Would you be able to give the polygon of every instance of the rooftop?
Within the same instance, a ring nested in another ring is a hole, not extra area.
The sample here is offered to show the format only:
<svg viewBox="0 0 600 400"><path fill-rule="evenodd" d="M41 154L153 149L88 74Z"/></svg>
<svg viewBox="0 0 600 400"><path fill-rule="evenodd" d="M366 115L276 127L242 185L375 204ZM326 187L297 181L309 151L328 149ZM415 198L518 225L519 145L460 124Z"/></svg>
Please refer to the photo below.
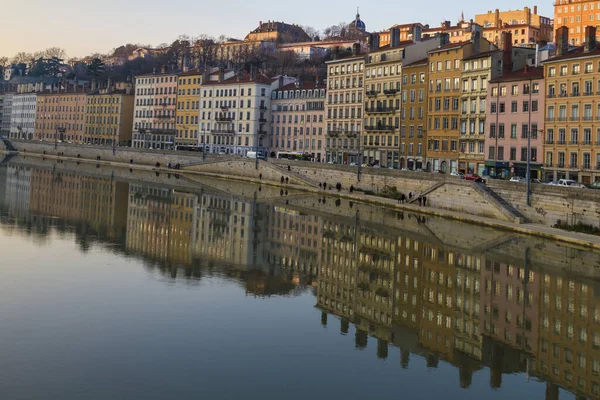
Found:
<svg viewBox="0 0 600 400"><path fill-rule="evenodd" d="M497 78L491 80L490 83L496 83L500 82L513 81L535 79L542 79L544 75L543 74L543 67L527 67L527 68L516 71L509 72Z"/></svg>
<svg viewBox="0 0 600 400"><path fill-rule="evenodd" d="M318 86L315 81L310 81L304 82L304 81L299 84L301 85L296 85L296 83L291 83L284 86L275 90L275 92L279 92L293 90L307 90L320 89L324 89L326 88L326 84L324 82L320 81Z"/></svg>
<svg viewBox="0 0 600 400"><path fill-rule="evenodd" d="M576 48L570 48L565 55L561 55L550 58L544 61L543 63L549 63L561 60L577 58L581 58L600 55L600 44L597 44L595 49L586 53L584 46L574 47Z"/></svg>

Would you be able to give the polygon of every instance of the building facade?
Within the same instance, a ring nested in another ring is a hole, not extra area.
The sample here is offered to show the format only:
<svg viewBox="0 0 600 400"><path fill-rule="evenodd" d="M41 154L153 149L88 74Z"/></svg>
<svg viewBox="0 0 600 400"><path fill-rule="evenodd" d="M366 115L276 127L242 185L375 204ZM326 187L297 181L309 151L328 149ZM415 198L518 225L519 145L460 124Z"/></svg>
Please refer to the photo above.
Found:
<svg viewBox="0 0 600 400"><path fill-rule="evenodd" d="M208 150L212 153L232 154L245 156L248 151L267 151L267 135L269 128L269 120L271 89L271 80L262 74L246 73L235 75L221 72L210 76L208 81L201 87L199 129L200 145L208 146Z"/></svg>
<svg viewBox="0 0 600 400"><path fill-rule="evenodd" d="M487 121L489 133L485 138L486 168L489 176L507 179L513 176L526 177L528 138L531 146L530 158L531 168L531 178L542 178L544 113L545 105L545 87L542 68L528 68L506 73L490 81L490 88L488 92L488 106Z"/></svg>
<svg viewBox="0 0 600 400"><path fill-rule="evenodd" d="M440 171L446 173L458 171L459 145L460 136L459 123L460 114L459 105L462 74L462 60L478 53L490 51L490 43L485 40L479 38L477 33L474 40L470 41L449 44L428 52L429 66L429 95L427 132L428 140L427 152L428 156L427 171Z"/></svg>
<svg viewBox="0 0 600 400"><path fill-rule="evenodd" d="M403 85L403 102L402 121L400 133L400 168L406 168L410 170L424 169L426 165L426 153L427 141L425 132L427 117L427 93L428 71L428 60L425 58L403 66L403 82L407 82Z"/></svg>
<svg viewBox="0 0 600 400"><path fill-rule="evenodd" d="M326 85L322 82L297 82L279 87L271 93L271 123L269 139L269 145L270 157L284 158L290 156L305 156L314 162L321 162L325 160L325 132L326 128L325 117Z"/></svg>
<svg viewBox="0 0 600 400"><path fill-rule="evenodd" d="M37 93L33 92L29 93L18 93L14 95L12 99L10 132L9 137L12 139L24 139L31 140L34 138L37 103Z"/></svg>
<svg viewBox="0 0 600 400"><path fill-rule="evenodd" d="M475 15L475 23L483 27L483 37L495 45L500 46L501 36L504 32L511 33L514 46L533 44L539 44L544 45L553 40L553 26L551 18L538 15L537 10L537 6L533 6L533 11L528 7L524 7L523 10L517 10L499 11L499 9L482 14Z"/></svg>
<svg viewBox="0 0 600 400"><path fill-rule="evenodd" d="M585 46L568 51L568 31L566 27L562 27L557 30L557 55L543 62L546 85L545 138L544 153L544 178L550 180L566 178L588 183L600 180L600 127L597 123L600 119L600 109L598 105L600 89L600 52L595 42L596 32L595 27L587 27L588 35Z"/></svg>
<svg viewBox="0 0 600 400"><path fill-rule="evenodd" d="M63 141L77 143L83 143L85 130L85 116L87 97L86 93L78 92L63 92L59 93L39 93L37 97L37 109L35 127L36 130L35 139L46 141Z"/></svg>
<svg viewBox="0 0 600 400"><path fill-rule="evenodd" d="M0 135L8 137L10 135L11 121L12 107L13 97L14 93L5 93L3 97L2 118L0 125Z"/></svg>
<svg viewBox="0 0 600 400"><path fill-rule="evenodd" d="M586 39L585 34L585 30L587 26L593 26L598 27L600 24L600 6L597 2L590 0L577 1L557 0L554 4L554 22L556 27L566 26L568 29L568 34L570 39L569 43L576 46L583 45Z"/></svg>
<svg viewBox="0 0 600 400"><path fill-rule="evenodd" d="M200 91L203 75L202 71L195 69L178 75L177 96L176 103L177 105L175 127L176 132L175 141L176 146L198 146L199 109L200 103Z"/></svg>
<svg viewBox="0 0 600 400"><path fill-rule="evenodd" d="M108 89L103 89L88 93L86 106L84 142L93 144L119 146L130 146L132 137L133 123L134 97L128 89L121 90L110 88Z"/></svg>
<svg viewBox="0 0 600 400"><path fill-rule="evenodd" d="M137 148L158 149L174 149L175 137L175 120L177 89L177 73L168 71L164 66L160 72L136 77L136 84L133 129L133 147Z"/></svg>
<svg viewBox="0 0 600 400"><path fill-rule="evenodd" d="M341 164L355 164L359 162L360 143L363 123L363 103L364 87L363 83L365 62L364 57L359 54L359 49L356 45L352 56L327 62L328 75L326 113L327 137L325 142L326 152L326 161Z"/></svg>

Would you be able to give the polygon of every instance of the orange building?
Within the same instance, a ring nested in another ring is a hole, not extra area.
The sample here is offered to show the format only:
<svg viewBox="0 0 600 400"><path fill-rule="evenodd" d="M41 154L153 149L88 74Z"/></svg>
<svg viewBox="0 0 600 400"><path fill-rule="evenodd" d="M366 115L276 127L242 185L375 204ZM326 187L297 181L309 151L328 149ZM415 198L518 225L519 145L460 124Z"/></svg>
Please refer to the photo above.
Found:
<svg viewBox="0 0 600 400"><path fill-rule="evenodd" d="M554 17L556 26L566 26L569 30L570 44L579 45L583 45L585 41L585 26L595 26L600 28L600 4L594 1L566 0L557 0L554 4Z"/></svg>
<svg viewBox="0 0 600 400"><path fill-rule="evenodd" d="M86 93L69 91L71 92L39 93L37 97L37 109L35 127L36 139L47 141L54 141L56 134L57 140L78 143L83 143L85 124L85 119Z"/></svg>
<svg viewBox="0 0 600 400"><path fill-rule="evenodd" d="M497 8L494 12L489 11L485 14L477 14L475 17L475 23L483 27L483 37L496 45L500 45L501 37L503 32L509 32L512 34L513 44L518 45L537 44L536 43L544 44L553 40L553 27L551 18L541 16L537 14L537 6L534 6L533 11L527 6L522 10L517 10L499 11Z"/></svg>

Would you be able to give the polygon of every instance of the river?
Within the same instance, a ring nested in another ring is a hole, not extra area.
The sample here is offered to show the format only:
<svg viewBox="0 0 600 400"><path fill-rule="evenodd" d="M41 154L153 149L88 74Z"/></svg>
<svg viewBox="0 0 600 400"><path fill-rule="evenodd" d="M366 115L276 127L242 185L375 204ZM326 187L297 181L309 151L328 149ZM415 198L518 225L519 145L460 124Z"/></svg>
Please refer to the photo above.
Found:
<svg viewBox="0 0 600 400"><path fill-rule="evenodd" d="M433 219L330 198L309 196L264 186L204 179L193 181L178 177L17 157L0 165L0 392L5 399L194 399L356 399L379 398L432 399L559 399L600 398L600 254L540 239L441 219Z"/></svg>

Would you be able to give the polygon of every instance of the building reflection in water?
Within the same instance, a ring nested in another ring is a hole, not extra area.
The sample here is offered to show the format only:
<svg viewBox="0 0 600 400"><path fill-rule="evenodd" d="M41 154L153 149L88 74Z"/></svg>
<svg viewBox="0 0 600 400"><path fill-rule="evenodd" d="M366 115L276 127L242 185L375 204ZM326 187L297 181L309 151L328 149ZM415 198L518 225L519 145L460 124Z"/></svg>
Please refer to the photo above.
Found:
<svg viewBox="0 0 600 400"><path fill-rule="evenodd" d="M209 188L191 193L166 187L124 182L112 178L83 176L70 172L8 164L0 167L3 224L41 224L40 233L48 232L51 226L73 231L84 249L92 243L114 244L115 251L138 257L167 277L196 280L207 274L218 274L239 281L249 296L295 295L313 289L322 325L339 324L340 335L354 335L355 349L373 351L375 357L388 360L390 345L399 348L399 367L408 369L414 356L425 359L428 368L437 368L442 361L457 367L460 387L469 388L476 370L489 369L489 386L500 389L504 374L520 373L526 378L547 382L546 398L558 399L560 387L582 398L600 397L600 286L592 265L600 265L598 254L527 238L487 231L480 237L491 237L484 245L472 243L475 228L442 221L424 223L408 216L392 221L374 209L365 217L355 209L343 211L339 205L310 210L278 200L259 202L254 198L232 196ZM369 348L371 340L377 343L374 349Z"/></svg>

